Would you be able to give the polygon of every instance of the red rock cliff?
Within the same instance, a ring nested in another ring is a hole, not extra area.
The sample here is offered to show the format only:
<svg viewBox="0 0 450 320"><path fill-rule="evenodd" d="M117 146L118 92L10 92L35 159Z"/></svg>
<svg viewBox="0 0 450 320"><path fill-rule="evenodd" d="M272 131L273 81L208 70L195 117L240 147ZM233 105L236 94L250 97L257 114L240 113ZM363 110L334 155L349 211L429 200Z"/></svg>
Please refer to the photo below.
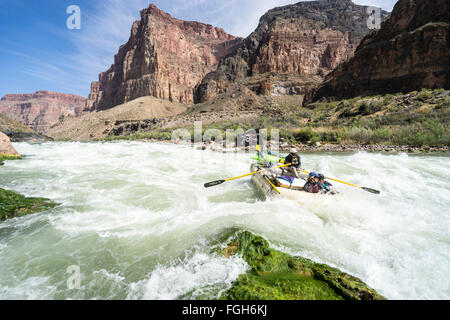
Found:
<svg viewBox="0 0 450 320"><path fill-rule="evenodd" d="M78 116L82 113L86 99L80 96L53 92L49 91L38 91L33 94L6 94L0 101L0 113L8 117L34 129L35 130L42 133L58 122L61 116Z"/></svg>
<svg viewBox="0 0 450 320"><path fill-rule="evenodd" d="M110 69L99 76L99 81L92 84L91 91L86 104L87 109L107 109L143 96L152 96L191 105L194 100L194 89L207 73L216 69L220 60L231 52L234 46L240 39L228 34L222 29L198 22L184 21L174 18L152 5L146 9L141 11L141 20L134 23L132 27L131 35L127 43L121 46Z"/></svg>
<svg viewBox="0 0 450 320"><path fill-rule="evenodd" d="M425 88L450 88L450 0L399 0L395 6L390 18L383 23L381 29L371 32L361 43L352 59L341 65L327 77L325 81L315 93L312 100L317 100L324 97L338 99L352 97L365 94L408 92Z"/></svg>
<svg viewBox="0 0 450 320"><path fill-rule="evenodd" d="M206 102L219 93L223 92L231 82L250 76L266 73L285 74L298 76L309 75L323 76L351 57L362 39L370 31L367 25L368 15L366 6L356 5L349 0L320 0L316 1L308 1L272 9L261 17L258 27L249 37L245 39L232 55L223 60L217 70L207 75L197 89L196 96L196 102ZM301 93L305 93L308 89L299 83ZM382 10L382 19L386 18L388 13Z"/></svg>

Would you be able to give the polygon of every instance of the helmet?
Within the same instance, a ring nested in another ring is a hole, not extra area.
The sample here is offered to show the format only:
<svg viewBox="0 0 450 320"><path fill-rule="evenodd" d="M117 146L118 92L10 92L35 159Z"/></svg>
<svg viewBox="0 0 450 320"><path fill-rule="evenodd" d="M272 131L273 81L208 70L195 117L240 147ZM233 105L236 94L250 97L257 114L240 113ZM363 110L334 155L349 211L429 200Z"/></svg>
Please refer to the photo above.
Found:
<svg viewBox="0 0 450 320"><path fill-rule="evenodd" d="M322 174L318 174L318 176L320 180L324 180L325 178L326 177Z"/></svg>
<svg viewBox="0 0 450 320"><path fill-rule="evenodd" d="M317 173L313 172L312 171L309 175L309 177L319 177Z"/></svg>
<svg viewBox="0 0 450 320"><path fill-rule="evenodd" d="M290 151L290 153L297 153L297 150L295 148L291 148Z"/></svg>

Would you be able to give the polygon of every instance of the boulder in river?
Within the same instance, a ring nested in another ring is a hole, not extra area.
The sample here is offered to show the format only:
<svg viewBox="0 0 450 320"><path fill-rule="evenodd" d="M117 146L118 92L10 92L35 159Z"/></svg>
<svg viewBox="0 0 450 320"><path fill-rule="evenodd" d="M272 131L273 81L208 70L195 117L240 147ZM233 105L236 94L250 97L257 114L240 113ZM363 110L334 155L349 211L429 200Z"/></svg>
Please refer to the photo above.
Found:
<svg viewBox="0 0 450 320"><path fill-rule="evenodd" d="M236 254L241 255L251 268L248 272L241 275L221 297L221 299L232 300L387 300L359 279L327 265L316 263L308 259L292 256L286 253L270 248L266 240L247 231L243 231L236 234L222 253L226 258Z"/></svg>
<svg viewBox="0 0 450 320"><path fill-rule="evenodd" d="M21 157L19 153L14 149L8 136L7 137L4 133L0 132L0 164L1 166L3 160L7 160L20 159Z"/></svg>

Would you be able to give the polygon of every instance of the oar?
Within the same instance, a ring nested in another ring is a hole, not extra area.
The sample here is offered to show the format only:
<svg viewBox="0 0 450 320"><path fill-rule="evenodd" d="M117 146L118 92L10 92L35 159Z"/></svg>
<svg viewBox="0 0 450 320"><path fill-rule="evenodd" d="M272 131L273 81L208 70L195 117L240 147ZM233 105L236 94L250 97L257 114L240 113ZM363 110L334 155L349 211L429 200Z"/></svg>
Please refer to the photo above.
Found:
<svg viewBox="0 0 450 320"><path fill-rule="evenodd" d="M206 183L203 187L207 188L219 185L224 183L230 181L245 177L253 175L261 172L261 170L254 172L243 175L236 177L223 180L218 180ZM271 168L269 169L276 169L278 168L290 166L292 164L285 164L280 166Z"/></svg>
<svg viewBox="0 0 450 320"><path fill-rule="evenodd" d="M324 179L331 180L341 183L358 188L359 188L365 191L375 194L380 194L381 192L377 190L371 188L363 187L353 184L345 182L340 180L327 177ZM301 172L309 174L311 172L303 171L305 170L300 170Z"/></svg>
<svg viewBox="0 0 450 320"><path fill-rule="evenodd" d="M281 194L277 187L275 187L275 186L266 175L265 177L266 179L273 188L278 194Z"/></svg>

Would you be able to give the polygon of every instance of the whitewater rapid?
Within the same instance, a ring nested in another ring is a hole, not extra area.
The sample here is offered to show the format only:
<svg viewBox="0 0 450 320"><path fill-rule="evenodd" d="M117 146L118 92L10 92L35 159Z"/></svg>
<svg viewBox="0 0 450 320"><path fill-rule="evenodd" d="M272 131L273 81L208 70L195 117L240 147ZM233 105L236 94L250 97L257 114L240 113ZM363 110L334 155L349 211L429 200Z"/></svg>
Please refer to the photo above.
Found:
<svg viewBox="0 0 450 320"><path fill-rule="evenodd" d="M360 278L389 299L450 299L450 219L449 215L450 181L449 155L423 155L355 153L302 153L303 168L324 173L328 176L383 191L378 196L344 185L334 184L341 193L337 198L326 197L319 202L311 200L302 205L290 200L262 201L248 178L204 190L203 183L247 173L250 165L250 154L198 151L188 146L139 142L82 143L81 142L36 144L20 143L13 145L25 158L20 161L10 161L0 168L0 187L16 191L29 196L40 196L52 199L62 205L49 211L0 223L0 299L160 299L217 298L248 266L239 256L227 260L212 253L211 248L225 232L233 228L248 230L264 237L276 248L333 266ZM67 266L79 266L81 273L81 288L67 289Z"/></svg>

